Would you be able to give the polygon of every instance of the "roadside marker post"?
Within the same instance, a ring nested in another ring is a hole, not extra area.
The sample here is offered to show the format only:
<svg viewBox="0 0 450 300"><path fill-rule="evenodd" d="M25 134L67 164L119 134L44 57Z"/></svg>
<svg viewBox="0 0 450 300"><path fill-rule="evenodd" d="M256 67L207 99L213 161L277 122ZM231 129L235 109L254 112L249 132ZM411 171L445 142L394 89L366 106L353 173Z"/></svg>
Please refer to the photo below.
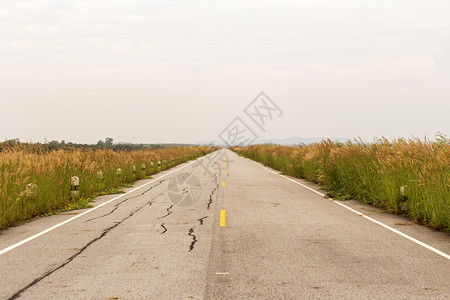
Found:
<svg viewBox="0 0 450 300"><path fill-rule="evenodd" d="M26 188L26 191L28 196L35 197L37 192L37 185L33 183L29 183Z"/></svg>
<svg viewBox="0 0 450 300"><path fill-rule="evenodd" d="M79 187L80 181L79 177L75 176L74 176L72 177L71 178L71 197L74 198L79 196Z"/></svg>
<svg viewBox="0 0 450 300"><path fill-rule="evenodd" d="M97 179L100 181L104 180L103 179L103 172L102 171L98 171L97 174Z"/></svg>

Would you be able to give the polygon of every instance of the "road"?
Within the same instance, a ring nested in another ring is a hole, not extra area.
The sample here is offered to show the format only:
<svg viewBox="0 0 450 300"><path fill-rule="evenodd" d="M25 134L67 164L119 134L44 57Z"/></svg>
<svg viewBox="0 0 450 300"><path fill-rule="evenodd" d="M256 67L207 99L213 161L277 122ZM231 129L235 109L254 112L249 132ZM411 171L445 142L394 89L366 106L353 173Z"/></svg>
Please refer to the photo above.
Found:
<svg viewBox="0 0 450 300"><path fill-rule="evenodd" d="M450 235L425 228L405 219L353 201L344 201L345 208L318 194L319 187L299 179L284 177L256 163L225 150L230 161L227 165L220 161L223 155L210 154L206 157L156 174L153 179L140 181L126 194L102 196L95 201L95 209L78 210L44 218L0 232L0 250L10 248L0 253L0 299L46 299L312 299L316 298L377 299L445 299L450 297L450 260L445 255L450 253ZM167 191L172 178L183 173L194 176L201 184L201 194L195 204L185 207L176 206L169 197ZM225 169L221 171L206 167L215 160ZM225 210L225 226L220 226L220 210ZM399 235L388 228L398 230L406 236ZM353 209L369 217L364 217L347 208Z"/></svg>

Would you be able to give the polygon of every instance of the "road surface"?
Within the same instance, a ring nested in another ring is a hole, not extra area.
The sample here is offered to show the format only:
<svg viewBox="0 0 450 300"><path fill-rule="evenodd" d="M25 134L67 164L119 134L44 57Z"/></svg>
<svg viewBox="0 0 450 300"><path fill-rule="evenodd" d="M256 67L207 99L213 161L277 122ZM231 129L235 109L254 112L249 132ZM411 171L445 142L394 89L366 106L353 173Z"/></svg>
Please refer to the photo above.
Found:
<svg viewBox="0 0 450 300"><path fill-rule="evenodd" d="M126 194L103 196L96 200L94 210L79 210L39 219L24 225L0 232L0 299L46 299L309 299L313 298L434 299L447 299L450 295L450 243L449 234L430 230L400 217L384 213L375 208L352 201L342 202L348 208L339 205L315 192L319 187L301 180L284 177L256 163L225 150L230 162L224 165L223 156L214 154L154 175L155 179L140 181L136 184L138 188ZM193 206L183 207L173 204L167 193L171 179L184 172L197 178L201 184L201 195ZM225 226L221 226L221 210L224 215ZM354 209L368 217L364 217L347 208ZM401 231L405 237L389 229ZM216 169L220 164L225 170Z"/></svg>

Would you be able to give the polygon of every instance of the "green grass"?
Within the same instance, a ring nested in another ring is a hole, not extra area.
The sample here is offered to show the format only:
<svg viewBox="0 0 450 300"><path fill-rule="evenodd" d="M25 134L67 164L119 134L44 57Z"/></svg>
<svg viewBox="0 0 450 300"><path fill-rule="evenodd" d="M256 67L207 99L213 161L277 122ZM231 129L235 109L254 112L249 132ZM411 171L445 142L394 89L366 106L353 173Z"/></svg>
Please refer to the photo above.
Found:
<svg viewBox="0 0 450 300"><path fill-rule="evenodd" d="M231 148L238 154L263 163L286 174L306 179L313 182L321 184L328 192L328 196L341 200L356 199L363 203L371 204L392 213L405 215L414 220L439 230L450 231L450 146L447 141L434 143L427 141L398 139L393 141L381 140L373 144L366 144L361 142L342 144L329 141L308 145L291 146L265 145ZM400 189L404 185L406 193L402 195Z"/></svg>
<svg viewBox="0 0 450 300"><path fill-rule="evenodd" d="M122 188L131 186L136 180L148 178L153 174L206 154L216 149L209 147L184 147L157 149L149 149L121 152L115 152L111 150L91 150L81 149L46 151L32 150L29 146L26 148L14 147L6 149L0 152L0 229L19 224L39 216L52 214L64 211L90 207L89 202L97 196L106 194L119 193ZM71 184L69 179L73 176L78 176L80 180L79 191L78 195L71 194ZM35 185L35 190L26 188L28 184ZM119 167L123 172L118 176L116 172ZM162 161L159 167L157 161ZM137 166L134 173L133 166ZM102 172L102 177L97 173ZM141 166L145 164L145 170Z"/></svg>

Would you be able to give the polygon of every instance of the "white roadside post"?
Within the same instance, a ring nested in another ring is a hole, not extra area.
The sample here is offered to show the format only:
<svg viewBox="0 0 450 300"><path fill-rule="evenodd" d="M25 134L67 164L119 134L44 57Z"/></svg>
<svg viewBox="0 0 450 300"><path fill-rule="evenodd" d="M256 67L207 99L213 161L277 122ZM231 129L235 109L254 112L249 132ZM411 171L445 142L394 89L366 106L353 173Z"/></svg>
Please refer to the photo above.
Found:
<svg viewBox="0 0 450 300"><path fill-rule="evenodd" d="M400 190L401 196L405 197L407 193L407 190L408 186L406 185L404 185L400 187Z"/></svg>
<svg viewBox="0 0 450 300"><path fill-rule="evenodd" d="M119 168L117 169L116 170L116 175L118 176L122 175L122 170L123 169Z"/></svg>
<svg viewBox="0 0 450 300"><path fill-rule="evenodd" d="M37 192L37 185L32 183L29 183L27 186L26 192L27 190L27 195L31 197L35 197Z"/></svg>
<svg viewBox="0 0 450 300"><path fill-rule="evenodd" d="M71 178L71 197L74 198L79 196L79 187L80 181L79 177L75 176L74 176L72 177Z"/></svg>
<svg viewBox="0 0 450 300"><path fill-rule="evenodd" d="M133 170L133 174L136 174L136 167L137 166L133 165L132 170Z"/></svg>
<svg viewBox="0 0 450 300"><path fill-rule="evenodd" d="M103 172L101 171L97 171L97 172L98 188L101 189L105 188L104 187L103 180L104 179Z"/></svg>

